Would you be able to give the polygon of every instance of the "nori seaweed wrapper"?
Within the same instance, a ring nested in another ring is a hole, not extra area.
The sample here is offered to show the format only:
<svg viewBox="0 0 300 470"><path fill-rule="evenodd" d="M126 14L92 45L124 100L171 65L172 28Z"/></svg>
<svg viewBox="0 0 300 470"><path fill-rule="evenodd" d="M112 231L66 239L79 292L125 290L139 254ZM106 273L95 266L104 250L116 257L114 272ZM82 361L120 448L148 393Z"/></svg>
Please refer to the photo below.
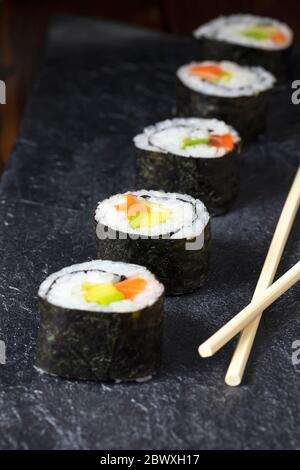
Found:
<svg viewBox="0 0 300 470"><path fill-rule="evenodd" d="M210 158L202 158L184 157L169 153L162 153L155 151L143 150L137 148L136 169L136 187L146 189L163 190L169 192L178 192L189 195L202 201L206 206L211 215L219 215L229 210L238 195L239 187L239 160L240 146L238 142L233 150L222 157Z"/></svg>
<svg viewBox="0 0 300 470"><path fill-rule="evenodd" d="M83 311L58 307L41 298L39 302L40 324L38 334L35 367L55 376L78 379L100 381L129 381L149 378L157 373L161 359L162 328L164 295L161 295L153 305L140 310L128 313L102 312Z"/></svg>
<svg viewBox="0 0 300 470"><path fill-rule="evenodd" d="M138 237L130 238L129 234L113 230L101 224L97 224L98 229L101 228L101 233L109 231L113 238L100 238L96 235L97 249L97 258L105 260L120 261L133 263L137 263L144 266L156 275L159 281L163 283L167 294L177 295L191 292L201 287L206 279L208 271L211 233L210 232L210 222L208 222L202 235L198 241L203 240L203 247L196 249L187 249L187 244L197 243L196 239L187 240L185 239L170 239L158 237L147 238L145 237Z"/></svg>
<svg viewBox="0 0 300 470"><path fill-rule="evenodd" d="M270 90L262 91L258 93L248 96L231 97L215 96L195 91L187 87L177 78L176 84L177 104L177 116L182 117L188 117L192 116L206 118L216 118L224 121L236 129L244 140L248 140L260 132L264 130L266 123L268 103L269 103Z"/></svg>
<svg viewBox="0 0 300 470"><path fill-rule="evenodd" d="M228 60L244 65L251 66L260 66L264 68L275 76L279 82L286 81L289 77L291 52L292 50L292 45L283 49L270 50L240 45L203 36L197 40L200 46L201 57L208 58L215 61Z"/></svg>

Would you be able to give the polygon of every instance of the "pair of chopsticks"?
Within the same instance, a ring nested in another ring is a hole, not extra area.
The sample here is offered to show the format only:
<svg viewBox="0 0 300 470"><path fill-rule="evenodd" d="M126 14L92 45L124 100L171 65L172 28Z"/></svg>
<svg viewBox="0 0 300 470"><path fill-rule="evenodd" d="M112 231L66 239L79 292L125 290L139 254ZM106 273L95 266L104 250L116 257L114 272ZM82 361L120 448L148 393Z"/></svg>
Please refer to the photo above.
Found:
<svg viewBox="0 0 300 470"><path fill-rule="evenodd" d="M235 316L207 340L199 346L199 354L203 357L208 357L214 354L238 333L241 332L239 340L234 353L225 378L225 382L231 386L236 386L241 383L258 327L264 310L269 306L293 285L300 280L300 260L281 277L277 281L272 284L290 232L300 204L300 167L299 167L283 208L272 239L251 303Z"/></svg>

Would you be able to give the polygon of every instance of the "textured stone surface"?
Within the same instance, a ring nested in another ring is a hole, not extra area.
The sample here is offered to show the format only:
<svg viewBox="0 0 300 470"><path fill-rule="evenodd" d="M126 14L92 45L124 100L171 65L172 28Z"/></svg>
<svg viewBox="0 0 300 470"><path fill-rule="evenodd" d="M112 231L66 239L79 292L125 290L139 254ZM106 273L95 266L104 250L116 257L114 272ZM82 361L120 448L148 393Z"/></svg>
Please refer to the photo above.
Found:
<svg viewBox="0 0 300 470"><path fill-rule="evenodd" d="M0 448L42 448L53 449L96 448L100 449L253 448L300 448L300 374L291 363L292 342L300 337L300 319L299 288L295 287L271 307L262 322L243 386L235 389L225 387L223 379L233 348L233 342L211 359L201 360L197 353L197 346L250 300L285 197L299 161L300 143L300 107L291 105L289 88L281 88L273 95L267 132L241 153L241 194L230 213L213 220L212 262L209 278L202 290L195 294L167 299L163 361L160 376L145 384L111 385L70 381L38 374L33 368L37 322L37 287L47 274L66 265L95 258L92 215L96 201L117 192L132 188L134 180L134 150L130 139L146 125L168 117L174 107L174 71L178 65L193 58L197 50L191 40L166 36L112 24L77 19L57 23L51 29L48 54L36 85L8 168L2 178L0 193L0 339L7 343L7 364L0 366ZM299 221L289 241L280 269L281 274L300 257ZM293 73L300 78L299 69Z"/></svg>

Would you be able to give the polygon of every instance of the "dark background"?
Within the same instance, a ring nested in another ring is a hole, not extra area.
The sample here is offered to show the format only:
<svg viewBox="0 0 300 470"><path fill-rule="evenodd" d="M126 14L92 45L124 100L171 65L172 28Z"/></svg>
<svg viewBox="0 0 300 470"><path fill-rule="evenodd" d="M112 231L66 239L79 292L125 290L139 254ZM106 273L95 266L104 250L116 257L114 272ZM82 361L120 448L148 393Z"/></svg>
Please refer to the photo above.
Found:
<svg viewBox="0 0 300 470"><path fill-rule="evenodd" d="M0 79L5 80L7 91L7 105L0 105L0 172L1 170L1 160L6 161L13 146L24 108L32 87L35 76L42 58L50 15L64 13L97 17L110 19L169 33L173 33L181 35L190 35L193 28L221 14L226 14L242 12L275 17L286 22L296 31L296 42L300 42L300 0L231 0L227 1L221 0L208 1L200 0L136 0L122 1L112 0L106 1L92 0L0 0Z"/></svg>

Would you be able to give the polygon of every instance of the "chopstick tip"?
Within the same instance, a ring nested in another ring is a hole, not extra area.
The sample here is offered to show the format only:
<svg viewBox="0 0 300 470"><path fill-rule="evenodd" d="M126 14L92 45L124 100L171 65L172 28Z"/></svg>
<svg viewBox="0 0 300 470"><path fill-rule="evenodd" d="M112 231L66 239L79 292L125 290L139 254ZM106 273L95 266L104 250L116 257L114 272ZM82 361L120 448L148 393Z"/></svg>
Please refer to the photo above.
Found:
<svg viewBox="0 0 300 470"><path fill-rule="evenodd" d="M209 357L213 355L213 352L211 348L204 343L200 345L198 349L199 355L203 358Z"/></svg>
<svg viewBox="0 0 300 470"><path fill-rule="evenodd" d="M240 385L241 381L241 377L240 377L237 375L231 375L227 374L225 378L225 383L230 386L232 387L236 387L236 386Z"/></svg>

